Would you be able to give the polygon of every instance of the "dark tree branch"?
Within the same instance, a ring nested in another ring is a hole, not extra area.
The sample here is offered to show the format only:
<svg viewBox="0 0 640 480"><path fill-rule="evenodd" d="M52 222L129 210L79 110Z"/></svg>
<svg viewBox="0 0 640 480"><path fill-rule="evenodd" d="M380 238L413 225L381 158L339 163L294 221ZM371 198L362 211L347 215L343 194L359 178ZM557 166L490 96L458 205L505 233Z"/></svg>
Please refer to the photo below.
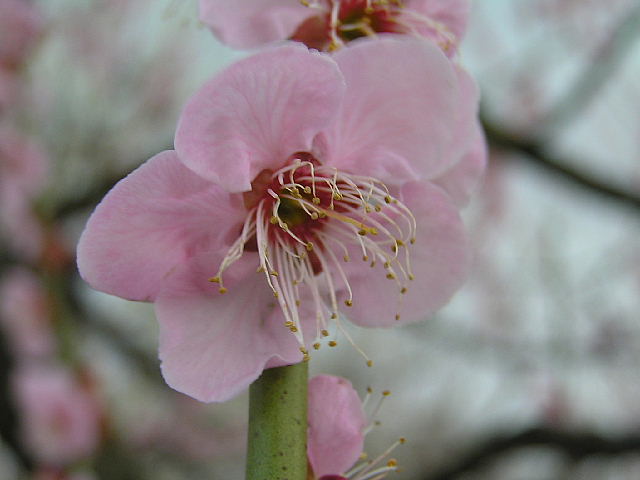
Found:
<svg viewBox="0 0 640 480"><path fill-rule="evenodd" d="M562 128L568 121L589 106L591 101L605 84L607 79L616 71L630 50L640 32L640 3L622 14L618 23L611 35L600 45L595 50L592 61L577 75L575 81L567 89L562 98L540 123L541 130L548 134L554 134L558 128Z"/></svg>
<svg viewBox="0 0 640 480"><path fill-rule="evenodd" d="M612 185L584 172L569 166L571 162L548 154L544 145L536 140L524 137L507 131L490 121L486 117L482 117L482 121L489 144L492 148L505 150L522 154L521 157L551 173L569 183L582 188L589 192L598 194L600 197L615 201L621 204L640 210L640 193Z"/></svg>
<svg viewBox="0 0 640 480"><path fill-rule="evenodd" d="M9 351L4 334L0 328L0 437L14 454L16 459L22 468L28 472L32 472L34 464L33 460L29 454L24 448L19 438L19 418L17 414L13 400L13 393L11 387L11 374L13 367L13 359Z"/></svg>
<svg viewBox="0 0 640 480"><path fill-rule="evenodd" d="M483 444L471 451L454 463L445 467L441 470L424 476L424 480L453 480L461 475L489 465L502 455L521 448L530 447L548 447L563 453L569 458L575 461L594 455L618 455L631 452L640 452L640 434L611 438L605 437L587 432L564 432L543 428L532 428L513 435L498 436L488 440Z"/></svg>

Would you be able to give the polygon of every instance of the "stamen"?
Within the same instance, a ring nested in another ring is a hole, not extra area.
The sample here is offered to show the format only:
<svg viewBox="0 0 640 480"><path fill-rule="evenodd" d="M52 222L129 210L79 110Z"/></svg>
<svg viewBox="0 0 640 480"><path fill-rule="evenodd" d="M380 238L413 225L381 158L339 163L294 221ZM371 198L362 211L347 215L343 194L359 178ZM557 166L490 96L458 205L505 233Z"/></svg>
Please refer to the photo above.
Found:
<svg viewBox="0 0 640 480"><path fill-rule="evenodd" d="M244 254L245 245L254 238L259 259L258 272L262 272L285 317L285 325L296 337L302 348L306 348L301 327L300 310L305 302L313 302L316 324L316 337L328 337L327 322L333 319L338 329L364 358L367 365L372 365L372 361L355 343L340 321L337 294L338 285L345 293L344 303L348 308L358 299L354 297L344 262L349 262L355 248L372 267L379 262L385 266L384 274L398 286L389 291L400 299L413 275L411 271L409 245L415 241L416 220L406 206L393 197L385 185L374 178L343 173L334 168L307 160L312 154L300 152L286 165L275 172L267 172L267 183L264 187L264 198L249 210L240 234L223 259L216 274L209 280L217 284L221 293L228 291L223 283L223 272ZM299 290L303 284L309 295L301 295ZM319 341L311 344L315 350L320 346ZM329 346L337 345L336 340L330 340Z"/></svg>

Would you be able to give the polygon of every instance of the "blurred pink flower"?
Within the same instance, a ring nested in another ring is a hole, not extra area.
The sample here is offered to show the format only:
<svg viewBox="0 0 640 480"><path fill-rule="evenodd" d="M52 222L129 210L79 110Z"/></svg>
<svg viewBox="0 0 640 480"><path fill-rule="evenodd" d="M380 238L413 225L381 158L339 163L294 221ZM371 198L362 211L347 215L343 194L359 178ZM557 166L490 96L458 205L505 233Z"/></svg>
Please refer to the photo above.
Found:
<svg viewBox="0 0 640 480"><path fill-rule="evenodd" d="M160 354L164 377L172 387L203 401L224 401L244 389L266 368L302 361L314 337L326 336L330 319L340 328L340 304L347 304L349 320L365 327L387 327L418 321L444 305L466 277L468 262L466 241L454 198L433 182L452 172L473 145L476 124L477 92L472 81L429 42L397 37L373 42L361 42L330 57L295 44L269 49L237 63L204 85L192 98L182 113L176 135L176 150L158 154L117 185L99 205L89 221L78 245L78 265L83 278L99 290L133 300L154 301L160 328ZM455 174L446 183L455 186Z"/></svg>
<svg viewBox="0 0 640 480"><path fill-rule="evenodd" d="M21 414L23 439L33 456L40 462L54 466L63 466L82 459L92 454L98 445L100 434L100 414L98 405L90 393L74 379L70 372L62 368L49 365L31 365L21 367L15 372L14 383L14 390L18 408Z"/></svg>
<svg viewBox="0 0 640 480"><path fill-rule="evenodd" d="M349 479L354 480L382 479L387 473L398 470L395 460L382 463L395 447L405 442L401 438L378 457L354 466L358 460L362 458L365 435L373 420L365 415L363 403L349 381L343 378L329 375L319 375L309 380L308 395L308 441L307 446L308 458L314 479L331 480ZM385 391L383 397L389 394Z"/></svg>
<svg viewBox="0 0 640 480"><path fill-rule="evenodd" d="M466 28L470 7L470 0L248 0L241 2L233 0L199 0L201 20L211 28L215 35L225 43L237 48L250 48L276 41L290 39L305 43L308 47L325 51L334 50L357 38L375 36L381 33L399 33L429 39L435 42L450 56L454 55Z"/></svg>
<svg viewBox="0 0 640 480"><path fill-rule="evenodd" d="M40 254L43 240L43 234L32 209L32 201L39 192L45 186L48 167L47 158L37 145L7 126L0 126L0 206L0 238L4 239L13 250L29 259L33 259Z"/></svg>
<svg viewBox="0 0 640 480"><path fill-rule="evenodd" d="M7 70L16 70L35 45L42 32L44 24L43 18L35 3L23 0L0 0L0 69Z"/></svg>
<svg viewBox="0 0 640 480"><path fill-rule="evenodd" d="M32 480L97 480L97 477L93 473L89 472L75 472L69 473L61 470L53 469L44 469L39 471L35 473Z"/></svg>
<svg viewBox="0 0 640 480"><path fill-rule="evenodd" d="M43 469L45 470L40 470L35 473L32 480L97 480L97 477L93 473L87 472L78 472L66 473L68 472L52 469Z"/></svg>
<svg viewBox="0 0 640 480"><path fill-rule="evenodd" d="M55 350L55 341L49 319L49 314L46 295L37 277L29 271L23 268L14 268L6 273L0 281L0 320L9 340L9 345L15 355L19 359L26 359L36 357L46 357L52 355Z"/></svg>

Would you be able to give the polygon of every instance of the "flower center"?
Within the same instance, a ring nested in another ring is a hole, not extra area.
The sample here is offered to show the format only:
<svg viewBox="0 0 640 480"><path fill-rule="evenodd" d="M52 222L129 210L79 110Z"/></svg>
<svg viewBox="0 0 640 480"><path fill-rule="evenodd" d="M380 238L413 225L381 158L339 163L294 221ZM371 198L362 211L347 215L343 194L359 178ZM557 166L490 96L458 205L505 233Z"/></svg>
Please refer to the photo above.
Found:
<svg viewBox="0 0 640 480"><path fill-rule="evenodd" d="M319 12L304 21L293 34L291 39L305 43L308 47L326 51L332 51L340 48L350 41L367 36L375 36L379 33L396 33L422 36L427 32L436 37L439 44L445 50L449 49L456 41L455 37L445 25L415 11L405 8L401 0L299 0L304 5Z"/></svg>
<svg viewBox="0 0 640 480"><path fill-rule="evenodd" d="M297 152L289 157L282 168L276 171L264 170L252 181L252 190L242 196L248 213L241 232L223 260L215 277L209 280L219 284L220 294L228 291L223 283L223 272L242 256L246 245L255 245L259 258L258 271L264 273L267 282L284 314L287 328L298 337L304 357L308 358L300 323L299 307L306 303L315 313L316 337L329 337L327 320L332 319L350 342L349 334L340 326L337 292L345 292L344 305L352 307L354 299L345 263L350 262L353 255L361 256L363 262L373 267L379 264L384 266L386 278L390 280L398 293L405 293L412 276L407 246L415 242L416 222L408 208L390 194L386 186L374 178L349 174L321 164L310 152ZM330 341L329 345L334 346L336 341ZM314 348L319 348L321 344L315 343Z"/></svg>

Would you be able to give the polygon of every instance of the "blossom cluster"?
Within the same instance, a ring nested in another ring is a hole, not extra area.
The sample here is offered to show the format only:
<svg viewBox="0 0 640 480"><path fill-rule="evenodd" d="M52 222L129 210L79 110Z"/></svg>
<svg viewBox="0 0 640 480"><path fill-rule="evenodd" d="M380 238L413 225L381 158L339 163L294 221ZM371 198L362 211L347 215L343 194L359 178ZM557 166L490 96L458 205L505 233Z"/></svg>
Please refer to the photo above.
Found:
<svg viewBox="0 0 640 480"><path fill-rule="evenodd" d="M179 118L175 136L175 149L158 153L114 187L94 211L78 244L78 267L83 278L96 289L131 300L153 302L160 327L160 356L164 378L174 388L204 402L225 401L243 391L264 369L309 360L312 349L335 345L338 335L350 339L344 320L366 327L391 327L419 321L443 306L464 281L469 265L468 248L459 211L467 202L485 166L485 143L477 118L478 91L470 75L459 65L457 48L467 23L469 1L413 0L409 1L357 0L260 1L200 0L201 18L221 40L237 47L262 47L259 51L233 64L203 85L188 101ZM336 455L335 451L316 455L310 450L310 461L317 477L343 476L355 459L351 458L326 470L316 458ZM331 435L310 419L310 446L315 435ZM334 382L326 377L313 384ZM354 429L361 436L365 424Z"/></svg>

